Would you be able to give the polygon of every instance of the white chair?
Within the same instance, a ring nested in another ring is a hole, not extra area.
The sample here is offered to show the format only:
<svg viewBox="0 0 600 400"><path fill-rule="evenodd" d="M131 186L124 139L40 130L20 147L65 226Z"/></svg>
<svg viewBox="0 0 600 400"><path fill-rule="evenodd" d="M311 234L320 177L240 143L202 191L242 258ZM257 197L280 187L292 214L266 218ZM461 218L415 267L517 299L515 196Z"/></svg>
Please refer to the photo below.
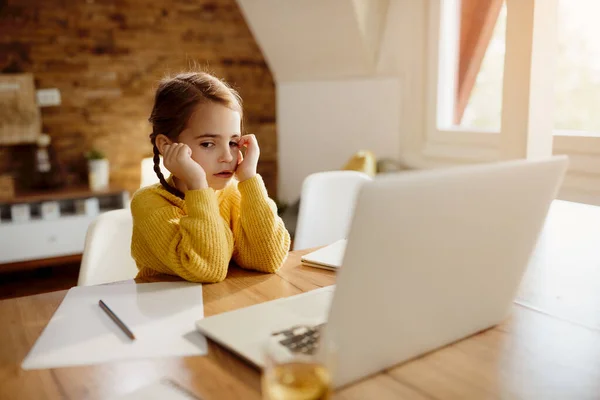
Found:
<svg viewBox="0 0 600 400"><path fill-rule="evenodd" d="M293 249L297 250L326 245L330 244L338 240L345 238L348 231L358 190L363 183L372 179L366 174L360 171L330 171L311 174L304 180L301 192L298 219L294 239Z"/></svg>
<svg viewBox="0 0 600 400"><path fill-rule="evenodd" d="M148 157L141 160L141 182L140 187L143 187L159 183L159 179L156 174L154 170L154 164L153 157ZM165 168L163 163L162 156L160 158L159 167L165 178L169 177L170 171Z"/></svg>
<svg viewBox="0 0 600 400"><path fill-rule="evenodd" d="M98 216L90 225L87 231L82 261L78 279L78 286L94 285L131 279L135 277L138 271L135 262L130 254L131 239L133 226L131 213L129 209L120 209L106 212Z"/></svg>

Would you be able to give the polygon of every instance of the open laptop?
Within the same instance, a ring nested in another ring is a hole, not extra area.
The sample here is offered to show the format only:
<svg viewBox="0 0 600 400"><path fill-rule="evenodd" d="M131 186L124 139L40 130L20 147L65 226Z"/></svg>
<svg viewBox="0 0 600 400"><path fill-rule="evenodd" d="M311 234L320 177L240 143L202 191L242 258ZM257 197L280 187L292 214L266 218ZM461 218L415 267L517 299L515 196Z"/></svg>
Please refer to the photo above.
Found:
<svg viewBox="0 0 600 400"><path fill-rule="evenodd" d="M338 272L336 285L228 312L197 321L199 331L257 365L262 366L261 346L269 335L303 324L321 325L325 322L324 335L333 335L338 349L333 381L339 387L469 336L498 324L507 316L552 201L555 197L568 163L566 156L537 161L513 161L437 170L421 171L383 176L363 185L358 195L342 267Z"/></svg>

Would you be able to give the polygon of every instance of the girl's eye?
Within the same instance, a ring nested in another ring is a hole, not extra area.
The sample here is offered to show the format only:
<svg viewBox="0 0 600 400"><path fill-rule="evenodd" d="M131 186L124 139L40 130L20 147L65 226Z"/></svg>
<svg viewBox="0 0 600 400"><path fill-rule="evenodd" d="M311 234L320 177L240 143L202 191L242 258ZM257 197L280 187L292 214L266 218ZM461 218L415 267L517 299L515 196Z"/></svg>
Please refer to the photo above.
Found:
<svg viewBox="0 0 600 400"><path fill-rule="evenodd" d="M208 142L204 142L200 144L202 147L206 148L210 148L214 146L214 143Z"/></svg>
<svg viewBox="0 0 600 400"><path fill-rule="evenodd" d="M239 147L239 144L236 142L230 142L230 146L235 147Z"/></svg>

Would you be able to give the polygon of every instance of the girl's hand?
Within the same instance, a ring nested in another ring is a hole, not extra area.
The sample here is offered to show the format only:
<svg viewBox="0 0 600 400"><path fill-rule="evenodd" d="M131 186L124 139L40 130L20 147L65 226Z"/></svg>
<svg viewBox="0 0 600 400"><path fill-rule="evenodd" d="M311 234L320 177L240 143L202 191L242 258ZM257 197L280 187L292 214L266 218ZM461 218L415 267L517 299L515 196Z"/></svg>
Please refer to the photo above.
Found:
<svg viewBox="0 0 600 400"><path fill-rule="evenodd" d="M246 149L246 153L244 157L240 149L239 151L238 162L238 166L236 170L236 176L238 181L242 182L255 176L257 172L257 165L260 154L260 149L255 135L249 134L241 137L238 143L240 148L245 147Z"/></svg>
<svg viewBox="0 0 600 400"><path fill-rule="evenodd" d="M206 174L202 167L191 158L192 152L188 145L181 143L173 143L164 147L163 162L165 167L176 177L184 182L188 190L204 189L208 187L206 178Z"/></svg>

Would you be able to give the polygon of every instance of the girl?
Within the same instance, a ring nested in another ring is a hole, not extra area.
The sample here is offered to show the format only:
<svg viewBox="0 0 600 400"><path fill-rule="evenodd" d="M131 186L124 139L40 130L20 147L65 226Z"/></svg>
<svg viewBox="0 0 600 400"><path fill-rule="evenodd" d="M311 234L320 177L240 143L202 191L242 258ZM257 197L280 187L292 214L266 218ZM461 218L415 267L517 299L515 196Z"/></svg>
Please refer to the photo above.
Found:
<svg viewBox="0 0 600 400"><path fill-rule="evenodd" d="M259 147L255 135L241 135L242 115L241 100L237 92L215 77L206 73L186 73L162 80L157 90L153 109L149 119L153 128L150 138L153 145L155 171L161 183L138 190L132 198L133 233L131 251L139 269L138 278L150 278L161 273L175 275L192 282L218 282L225 279L231 258L241 267L271 273L276 272L286 258L290 243L289 235L277 213L275 203L269 198L262 179L256 172L259 155ZM172 174L166 180L159 168L159 154L163 156L163 164ZM241 148L246 149L243 157Z"/></svg>

